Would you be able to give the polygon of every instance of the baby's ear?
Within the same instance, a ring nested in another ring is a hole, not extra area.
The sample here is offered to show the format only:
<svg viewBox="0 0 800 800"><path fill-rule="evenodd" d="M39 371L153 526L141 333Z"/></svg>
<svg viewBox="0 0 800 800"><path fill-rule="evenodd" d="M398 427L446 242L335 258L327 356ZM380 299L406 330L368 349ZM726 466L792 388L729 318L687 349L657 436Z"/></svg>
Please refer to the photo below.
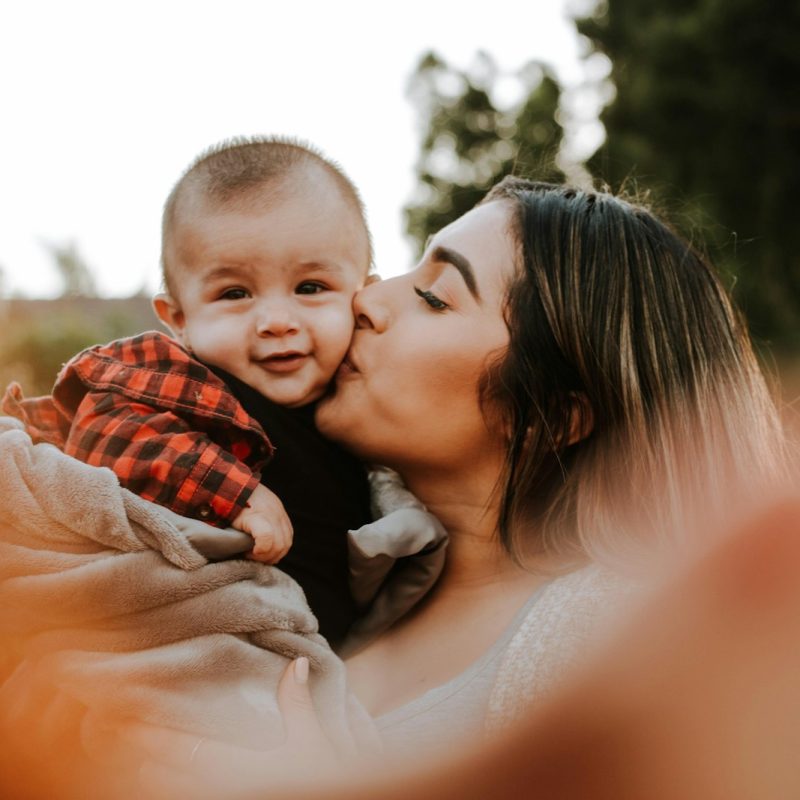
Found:
<svg viewBox="0 0 800 800"><path fill-rule="evenodd" d="M381 276L376 273L372 272L368 274L364 285L367 286L374 283L379 282L382 280Z"/></svg>
<svg viewBox="0 0 800 800"><path fill-rule="evenodd" d="M160 293L155 295L152 301L152 306L158 318L172 333L182 344L187 345L184 341L185 321L185 317L178 303L168 293Z"/></svg>

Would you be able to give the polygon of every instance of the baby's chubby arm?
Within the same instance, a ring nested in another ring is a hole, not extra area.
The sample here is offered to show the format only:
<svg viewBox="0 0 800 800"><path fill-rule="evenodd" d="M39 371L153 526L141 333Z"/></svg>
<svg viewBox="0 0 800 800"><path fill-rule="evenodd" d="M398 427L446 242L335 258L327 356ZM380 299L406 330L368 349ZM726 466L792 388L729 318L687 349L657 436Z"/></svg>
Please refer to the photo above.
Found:
<svg viewBox="0 0 800 800"><path fill-rule="evenodd" d="M173 413L130 400L115 392L88 392L76 411L64 451L92 465L111 467L126 488L183 516L200 519L219 527L229 525L254 537L255 545L250 557L268 564L275 564L285 555L292 543L292 527L281 502L276 495L260 483L258 475L232 454L213 442L203 432L191 429L187 422Z"/></svg>
<svg viewBox="0 0 800 800"><path fill-rule="evenodd" d="M246 507L233 522L233 527L251 535L254 540L254 547L248 557L266 564L275 564L283 558L290 548L293 540L293 527L280 499L264 485L259 484L250 495Z"/></svg>
<svg viewBox="0 0 800 800"><path fill-rule="evenodd" d="M88 392L75 412L70 431L63 448L65 453L94 466L108 467L116 473L121 485L145 499L166 507L182 516L199 519L217 527L229 526L245 509L250 496L259 486L259 476L244 463L172 412L127 399L120 392Z"/></svg>

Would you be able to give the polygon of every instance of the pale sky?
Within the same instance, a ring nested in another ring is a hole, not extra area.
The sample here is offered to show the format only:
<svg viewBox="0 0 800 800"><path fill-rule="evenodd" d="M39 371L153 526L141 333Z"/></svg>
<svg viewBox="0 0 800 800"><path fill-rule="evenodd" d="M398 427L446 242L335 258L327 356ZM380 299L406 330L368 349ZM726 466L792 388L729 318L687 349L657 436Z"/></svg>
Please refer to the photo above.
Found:
<svg viewBox="0 0 800 800"><path fill-rule="evenodd" d="M411 267L412 249L403 232L401 210L414 191L413 171L421 134L416 112L406 95L407 82L421 54L430 48L457 67L466 68L480 49L489 53L502 71L513 72L532 59L548 63L568 90L566 123L576 149L593 149L603 133L596 122L597 100L580 85L603 72L603 63L581 61L581 46L565 8L571 0L495 0L488 4L430 0L389 3L349 0L226 0L61 1L6 4L0 18L0 265L4 273L4 291L51 297L60 290L59 280L43 242L74 242L96 275L102 295L117 296L158 287L159 224L163 201L184 168L203 148L234 135L279 134L307 139L341 164L362 192L375 242L377 270L386 277Z"/></svg>

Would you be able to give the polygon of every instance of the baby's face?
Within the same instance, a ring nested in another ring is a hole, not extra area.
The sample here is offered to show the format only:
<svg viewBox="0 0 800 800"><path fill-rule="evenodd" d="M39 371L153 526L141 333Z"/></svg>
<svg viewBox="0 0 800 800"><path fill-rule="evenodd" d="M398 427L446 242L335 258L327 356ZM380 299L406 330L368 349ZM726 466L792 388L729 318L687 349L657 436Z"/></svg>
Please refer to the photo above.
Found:
<svg viewBox="0 0 800 800"><path fill-rule="evenodd" d="M290 407L303 406L321 397L348 349L354 326L352 298L363 285L369 268L368 238L360 215L343 200L334 186L323 180L311 196L306 190L279 197L266 206L248 210L202 206L176 228L172 245L172 277L176 294L168 323L178 338L197 357L234 375L275 403Z"/></svg>

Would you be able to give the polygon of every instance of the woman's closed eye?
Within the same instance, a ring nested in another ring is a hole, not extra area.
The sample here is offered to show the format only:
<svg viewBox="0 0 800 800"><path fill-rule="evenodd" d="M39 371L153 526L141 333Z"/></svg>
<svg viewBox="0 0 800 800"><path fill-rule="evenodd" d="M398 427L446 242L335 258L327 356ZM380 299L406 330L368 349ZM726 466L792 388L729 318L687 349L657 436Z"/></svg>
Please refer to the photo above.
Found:
<svg viewBox="0 0 800 800"><path fill-rule="evenodd" d="M430 291L421 289L415 286L414 289L415 293L432 309L436 311L443 311L449 308L449 305L442 300Z"/></svg>

